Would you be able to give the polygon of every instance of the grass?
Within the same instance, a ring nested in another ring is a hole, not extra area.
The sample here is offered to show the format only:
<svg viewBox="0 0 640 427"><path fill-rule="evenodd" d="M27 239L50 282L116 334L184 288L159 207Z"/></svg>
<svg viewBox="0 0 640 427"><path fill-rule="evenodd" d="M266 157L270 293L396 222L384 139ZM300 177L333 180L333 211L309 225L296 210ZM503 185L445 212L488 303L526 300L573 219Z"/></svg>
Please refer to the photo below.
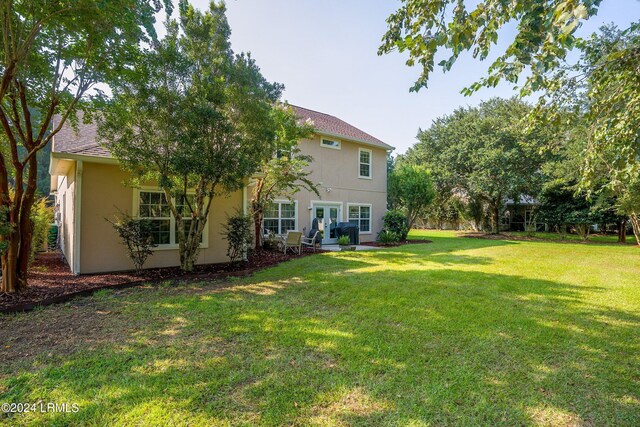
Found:
<svg viewBox="0 0 640 427"><path fill-rule="evenodd" d="M518 237L531 237L535 239L558 241L576 241L578 242L583 241L581 236L574 234L565 234L563 237L560 233L546 232L508 232L506 234ZM618 243L618 239L617 235L592 234L588 238L587 242L604 243ZM635 237L632 235L628 236L626 244L632 245L636 245Z"/></svg>
<svg viewBox="0 0 640 427"><path fill-rule="evenodd" d="M149 287L102 293L62 306L51 306L39 311L0 318L0 402L78 403L79 412L15 414L5 420L11 425L425 425L475 425L640 426L640 249L629 246L456 238L453 233L419 231L410 238L428 238L434 243L409 245L379 251L330 253L295 260L247 278L227 283Z"/></svg>

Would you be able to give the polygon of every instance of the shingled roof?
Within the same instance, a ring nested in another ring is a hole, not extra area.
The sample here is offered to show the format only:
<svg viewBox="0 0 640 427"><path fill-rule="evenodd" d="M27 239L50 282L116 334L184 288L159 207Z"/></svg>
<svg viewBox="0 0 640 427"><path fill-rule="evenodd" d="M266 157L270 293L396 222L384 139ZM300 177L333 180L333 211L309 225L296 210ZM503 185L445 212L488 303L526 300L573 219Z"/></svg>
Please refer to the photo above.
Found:
<svg viewBox="0 0 640 427"><path fill-rule="evenodd" d="M81 116L77 131L67 121L60 131L54 137L53 152L96 157L111 157L109 150L99 145L97 141L97 123L83 123ZM318 133L354 141L390 150L394 148L380 140L334 116L297 106L292 106L294 112L303 120L311 120Z"/></svg>
<svg viewBox="0 0 640 427"><path fill-rule="evenodd" d="M82 117L80 116L80 122L76 131L67 120L62 128L53 138L54 141L52 151L56 152L98 157L111 157L110 152L105 148L101 146L97 143L97 123L90 123L86 124L82 122ZM56 118L53 125L57 122Z"/></svg>
<svg viewBox="0 0 640 427"><path fill-rule="evenodd" d="M301 119L306 120L308 119L312 121L317 132L353 140L389 150L394 148L365 132L334 116L294 105L292 105L293 110Z"/></svg>

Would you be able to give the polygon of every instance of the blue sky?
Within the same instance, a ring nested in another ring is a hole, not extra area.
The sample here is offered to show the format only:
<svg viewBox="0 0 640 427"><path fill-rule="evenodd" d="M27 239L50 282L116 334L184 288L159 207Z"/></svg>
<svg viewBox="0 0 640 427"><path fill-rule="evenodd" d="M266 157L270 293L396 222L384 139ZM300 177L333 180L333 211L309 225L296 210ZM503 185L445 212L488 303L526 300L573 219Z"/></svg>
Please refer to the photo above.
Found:
<svg viewBox="0 0 640 427"><path fill-rule="evenodd" d="M415 137L419 128L428 128L434 118L447 114L462 105L474 105L493 96L511 97L515 93L509 85L483 90L471 97L463 97L459 91L485 74L489 62L477 62L469 57L461 58L450 72L444 74L438 70L432 76L429 88L410 94L409 89L419 72L419 68L410 68L405 65L406 56L396 53L379 57L376 50L386 29L385 20L401 3L397 0L227 0L228 17L232 30L232 44L235 51L250 51L267 79L285 84L284 99L291 103L335 115L397 148L396 153L401 153L415 143ZM591 33L604 23L614 22L622 27L640 18L640 0L604 0L597 16L586 22L579 31L582 36ZM510 27L503 30L501 48L512 37L514 28ZM203 9L208 7L208 0L192 0L197 7Z"/></svg>

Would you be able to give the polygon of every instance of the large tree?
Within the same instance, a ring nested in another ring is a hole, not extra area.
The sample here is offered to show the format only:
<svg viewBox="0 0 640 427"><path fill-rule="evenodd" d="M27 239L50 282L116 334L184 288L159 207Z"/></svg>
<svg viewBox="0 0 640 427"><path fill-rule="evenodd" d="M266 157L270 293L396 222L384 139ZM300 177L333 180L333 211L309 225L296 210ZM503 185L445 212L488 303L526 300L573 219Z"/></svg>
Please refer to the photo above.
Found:
<svg viewBox="0 0 640 427"><path fill-rule="evenodd" d="M142 42L150 42L155 38L154 15L160 8L160 2L147 0L113 0L108 2L92 0L47 1L39 0L21 1L3 0L0 9L0 22L2 29L0 76L0 125L2 129L0 153L0 207L8 226L0 238L3 242L1 292L15 292L27 287L28 263L33 231L31 211L34 204L38 177L38 154L45 148L67 120L75 120L77 110L90 110L92 101L101 95L100 90L93 90L98 83L112 83L131 62Z"/></svg>
<svg viewBox="0 0 640 427"><path fill-rule="evenodd" d="M319 197L318 184L312 181L309 177L311 173L309 166L313 160L311 156L302 154L298 145L301 139L308 137L313 133L314 128L312 123L306 122L301 123L295 113L287 105L278 105L273 110L273 116L276 129L276 143L274 156L264 159L255 175L251 200L251 206L254 223L255 239L255 249L261 248L263 233L262 226L264 217L264 213L269 204L273 202L276 196L291 199L302 189L313 192Z"/></svg>
<svg viewBox="0 0 640 427"><path fill-rule="evenodd" d="M435 197L435 192L433 183L430 173L426 167L402 162L395 166L389 177L388 189L389 193L388 197L395 209L401 209L405 212L408 229L412 229L417 219L423 216Z"/></svg>
<svg viewBox="0 0 640 427"><path fill-rule="evenodd" d="M143 55L134 71L115 88L113 98L105 110L100 128L100 136L124 169L132 173L134 184L144 181L156 182L163 190L167 204L176 221L181 269L191 271L197 259L202 237L215 197L225 195L242 187L250 175L275 151L275 133L272 106L280 96L282 86L267 82L250 55L233 53L229 41L230 31L223 4L211 3L208 12L201 13L183 0L179 4L180 19L167 21L167 36Z"/></svg>
<svg viewBox="0 0 640 427"><path fill-rule="evenodd" d="M435 120L430 128L418 133L419 142L408 152L408 158L429 168L441 187L453 195L472 201L481 201L490 213L492 232L499 232L500 213L507 198L519 199L521 195L534 195L540 187L542 178L540 170L545 158L541 150L548 141L548 135L539 130L526 130L522 123L530 109L529 105L515 99L506 100L495 98L481 104L477 107L461 108L450 115Z"/></svg>
<svg viewBox="0 0 640 427"><path fill-rule="evenodd" d="M569 112L583 123L585 147L581 157L581 164L575 169L581 173L581 188L595 198L610 195L620 200L633 200L640 176L640 24L636 23L623 32L614 26L607 26L580 44L583 54L576 64L562 67L548 77L548 88L533 116L539 121L561 127ZM640 208L637 204L625 202L620 205L622 212L630 217L636 236L640 236Z"/></svg>
<svg viewBox="0 0 640 427"><path fill-rule="evenodd" d="M640 118L640 22L636 21L620 32L614 26L605 28L585 41L575 36L580 23L596 14L602 0L516 0L512 1L488 0L470 5L462 0L405 0L400 8L387 19L389 27L379 50L380 54L398 50L409 54L408 65L420 64L422 71L412 90L426 87L438 53L444 53L447 57L438 63L444 71L449 71L463 52L471 52L474 58L485 60L497 43L500 30L509 23L517 22L517 31L507 48L489 67L488 75L462 91L468 95L484 86L493 87L503 80L520 85L520 95L527 95L537 91L543 94L531 117L538 123L544 123L557 112L569 109L579 110L589 119L588 146L579 169L583 172L579 187L588 192L612 191L619 199L634 198L629 194L640 177ZM631 203L621 205L633 221L635 234L640 237L640 214ZM581 50L582 57L577 64L567 63L567 53L575 47ZM602 173L607 177L605 185L598 187ZM518 82L524 74L524 82Z"/></svg>

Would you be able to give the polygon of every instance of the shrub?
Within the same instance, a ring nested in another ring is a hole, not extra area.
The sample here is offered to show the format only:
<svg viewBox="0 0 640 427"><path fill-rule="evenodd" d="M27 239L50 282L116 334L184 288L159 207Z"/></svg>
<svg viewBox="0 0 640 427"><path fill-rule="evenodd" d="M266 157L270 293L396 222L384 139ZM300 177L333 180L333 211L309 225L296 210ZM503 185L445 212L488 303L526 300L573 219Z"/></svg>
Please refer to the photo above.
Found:
<svg viewBox="0 0 640 427"><path fill-rule="evenodd" d="M228 216L226 224L223 224L223 231L222 233L228 243L227 255L232 263L242 260L244 254L252 240L252 217L238 212L233 216Z"/></svg>
<svg viewBox="0 0 640 427"><path fill-rule="evenodd" d="M382 230L378 235L378 242L386 246L390 246L398 243L399 239L397 234L395 232L387 230Z"/></svg>
<svg viewBox="0 0 640 427"><path fill-rule="evenodd" d="M152 225L151 220L134 218L121 211L114 221L106 220L111 223L121 239L123 244L127 247L128 255L133 262L137 272L140 272L149 255L153 254L152 248L156 246L153 241L152 232Z"/></svg>
<svg viewBox="0 0 640 427"><path fill-rule="evenodd" d="M351 243L349 236L345 235L338 237L338 245L342 246L346 246L350 245L350 241Z"/></svg>
<svg viewBox="0 0 640 427"><path fill-rule="evenodd" d="M47 204L47 197L42 197L36 200L31 211L31 218L33 225L33 234L30 257L30 262L34 259L37 252L42 250L46 242L48 243L50 225L54 220L54 212L52 207Z"/></svg>
<svg viewBox="0 0 640 427"><path fill-rule="evenodd" d="M398 240L406 240L409 231L407 218L403 212L399 210L391 210L385 213L383 220L384 222L384 229L395 234Z"/></svg>

